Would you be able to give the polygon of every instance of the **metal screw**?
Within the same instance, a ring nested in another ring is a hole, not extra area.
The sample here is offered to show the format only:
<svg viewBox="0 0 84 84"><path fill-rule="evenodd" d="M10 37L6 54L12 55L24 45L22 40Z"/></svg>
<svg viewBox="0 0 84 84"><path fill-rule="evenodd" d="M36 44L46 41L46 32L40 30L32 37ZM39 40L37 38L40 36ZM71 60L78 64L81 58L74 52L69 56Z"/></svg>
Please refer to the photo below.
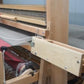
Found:
<svg viewBox="0 0 84 84"><path fill-rule="evenodd" d="M35 51L35 55L37 55L37 53Z"/></svg>
<svg viewBox="0 0 84 84"><path fill-rule="evenodd" d="M41 33L44 34L44 32Z"/></svg>
<svg viewBox="0 0 84 84"><path fill-rule="evenodd" d="M81 61L77 61L78 65L80 62Z"/></svg>
<svg viewBox="0 0 84 84"><path fill-rule="evenodd" d="M66 65L64 68L67 69Z"/></svg>
<svg viewBox="0 0 84 84"><path fill-rule="evenodd" d="M31 47L34 47L35 45L35 43L33 42L31 42Z"/></svg>
<svg viewBox="0 0 84 84"><path fill-rule="evenodd" d="M47 58L46 60L48 60Z"/></svg>

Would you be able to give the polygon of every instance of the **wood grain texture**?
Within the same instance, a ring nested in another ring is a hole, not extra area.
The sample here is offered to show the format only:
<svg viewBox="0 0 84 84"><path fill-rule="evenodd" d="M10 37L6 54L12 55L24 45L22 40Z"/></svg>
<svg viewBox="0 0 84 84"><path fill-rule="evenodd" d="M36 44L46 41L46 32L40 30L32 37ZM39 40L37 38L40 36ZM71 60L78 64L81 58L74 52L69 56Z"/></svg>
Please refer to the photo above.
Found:
<svg viewBox="0 0 84 84"><path fill-rule="evenodd" d="M46 25L45 21L40 18L33 17L27 16L28 17L24 16L19 15L21 16L17 15L15 15L3 13L1 11L0 18L10 19L8 20L14 20L26 22L36 24L46 26Z"/></svg>
<svg viewBox="0 0 84 84"><path fill-rule="evenodd" d="M1 14L0 17L0 18L4 18L12 20L17 20L15 16L13 16L5 14Z"/></svg>
<svg viewBox="0 0 84 84"><path fill-rule="evenodd" d="M32 47L31 51L33 54L37 53L37 56L45 60L54 65L59 67L60 68L61 68L66 71L71 73L77 76L80 76L80 72L81 68L82 58L84 54L84 53L83 53L76 51L76 49L74 47L70 46L69 47L63 46L66 44L58 43L62 45L59 45L56 43L52 41L52 43L47 41L48 40L41 39L34 37L33 38L33 43L35 43L34 47ZM75 66L77 67L74 67Z"/></svg>
<svg viewBox="0 0 84 84"><path fill-rule="evenodd" d="M22 47L30 51L31 51L31 46L29 45L24 45L20 46Z"/></svg>
<svg viewBox="0 0 84 84"><path fill-rule="evenodd" d="M69 16L69 10L68 12L69 9L68 4L68 0L51 0L53 1L49 0L51 1L48 0L47 3L50 4L50 7L48 6L49 7L47 11L47 15L48 13L47 18L48 19L47 22L49 26L50 32L49 38L53 40L56 40L64 43L68 43L68 32L69 18L68 20Z"/></svg>
<svg viewBox="0 0 84 84"><path fill-rule="evenodd" d="M4 66L2 53L0 51L0 84L3 84L4 80Z"/></svg>
<svg viewBox="0 0 84 84"><path fill-rule="evenodd" d="M69 0L47 0L46 4L47 3L46 9L47 15L47 29L49 29L49 35L50 36L46 37L52 40L59 41L67 44L68 42L68 28L69 20L68 22L69 15L69 11L68 13L69 9ZM43 60L42 59L41 66L42 71L41 69L40 71L40 75L39 84L63 84L67 84L67 72L47 62ZM46 82L48 78L50 81L47 83ZM46 72L46 73L43 72L47 71ZM46 77L46 81L45 79Z"/></svg>
<svg viewBox="0 0 84 84"><path fill-rule="evenodd" d="M6 80L6 84L30 84L38 81L38 72L37 72L33 75L35 76L30 75L26 75L14 78L7 81Z"/></svg>
<svg viewBox="0 0 84 84"><path fill-rule="evenodd" d="M48 32L48 31L49 30L38 27L32 26L18 22L5 19L2 19L1 17L0 22L0 23L8 25L16 28L30 32L35 33L42 36L46 36Z"/></svg>
<svg viewBox="0 0 84 84"><path fill-rule="evenodd" d="M7 4L9 5L5 4L0 4L0 8L5 8L12 9L25 10L36 11L40 11L45 12L45 7L41 5L15 5ZM3 2L1 0L0 1Z"/></svg>

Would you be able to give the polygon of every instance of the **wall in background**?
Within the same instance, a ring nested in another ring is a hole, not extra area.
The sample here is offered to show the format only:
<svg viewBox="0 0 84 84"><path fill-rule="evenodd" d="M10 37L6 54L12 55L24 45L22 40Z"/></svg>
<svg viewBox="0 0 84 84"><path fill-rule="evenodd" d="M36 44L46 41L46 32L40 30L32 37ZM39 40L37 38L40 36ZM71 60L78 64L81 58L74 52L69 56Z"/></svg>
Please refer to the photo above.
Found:
<svg viewBox="0 0 84 84"><path fill-rule="evenodd" d="M69 22L70 24L74 24L84 26L84 0L69 0Z"/></svg>
<svg viewBox="0 0 84 84"><path fill-rule="evenodd" d="M75 12L76 13L84 13L84 0L69 0L69 11L73 13Z"/></svg>

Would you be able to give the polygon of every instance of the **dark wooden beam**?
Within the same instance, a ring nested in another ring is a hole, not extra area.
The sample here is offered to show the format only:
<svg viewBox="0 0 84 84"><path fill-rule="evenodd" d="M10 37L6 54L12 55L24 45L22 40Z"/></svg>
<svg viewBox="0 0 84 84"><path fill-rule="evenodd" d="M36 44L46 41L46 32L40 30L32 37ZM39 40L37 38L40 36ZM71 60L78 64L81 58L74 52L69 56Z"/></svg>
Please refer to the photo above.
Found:
<svg viewBox="0 0 84 84"><path fill-rule="evenodd" d="M2 4L3 0L0 0L0 4Z"/></svg>

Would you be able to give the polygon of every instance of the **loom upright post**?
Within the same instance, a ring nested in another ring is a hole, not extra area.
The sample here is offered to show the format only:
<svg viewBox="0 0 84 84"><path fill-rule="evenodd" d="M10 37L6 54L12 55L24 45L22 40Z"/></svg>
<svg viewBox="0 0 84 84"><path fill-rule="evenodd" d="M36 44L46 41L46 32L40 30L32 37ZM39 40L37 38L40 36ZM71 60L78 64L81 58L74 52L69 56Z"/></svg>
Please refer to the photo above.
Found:
<svg viewBox="0 0 84 84"><path fill-rule="evenodd" d="M46 7L47 17L47 28L49 31L49 36L47 36L49 39L57 41L64 43L66 43L67 45L68 41L68 28L69 20L68 22L69 12L69 6L68 8L69 4L69 0L47 0L47 7L46 5L47 9ZM40 76L39 80L39 84L67 84L67 72L47 62L43 60L41 60Z"/></svg>

